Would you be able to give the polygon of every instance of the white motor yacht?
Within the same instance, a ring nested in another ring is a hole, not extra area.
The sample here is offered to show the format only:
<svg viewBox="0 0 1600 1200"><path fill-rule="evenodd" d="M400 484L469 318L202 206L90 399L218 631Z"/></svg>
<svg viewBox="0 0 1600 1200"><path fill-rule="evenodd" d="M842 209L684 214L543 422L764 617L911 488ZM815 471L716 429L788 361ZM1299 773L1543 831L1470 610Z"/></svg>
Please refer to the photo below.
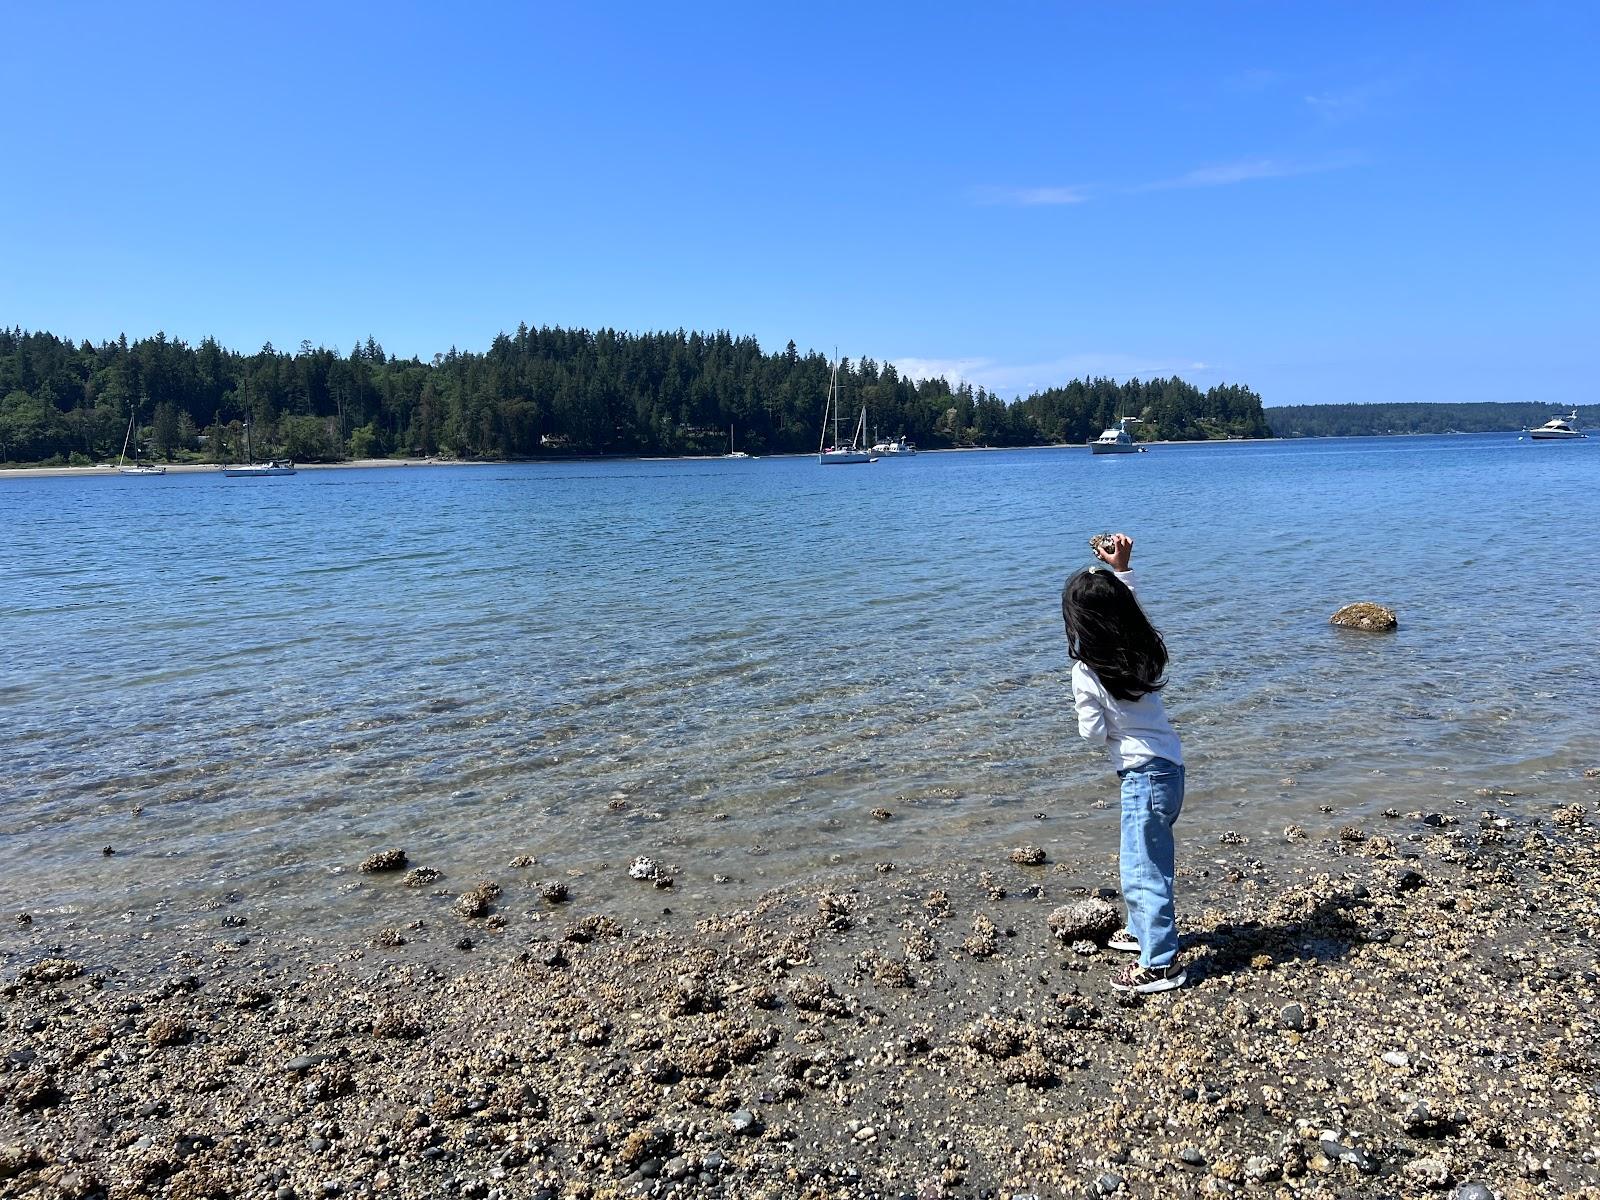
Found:
<svg viewBox="0 0 1600 1200"><path fill-rule="evenodd" d="M1115 426L1105 429L1100 436L1089 443L1093 454L1123 454L1144 452L1144 448L1136 444L1127 429L1129 423L1139 423L1140 419L1133 417L1121 417Z"/></svg>
<svg viewBox="0 0 1600 1200"><path fill-rule="evenodd" d="M915 445L902 435L896 439L878 442L872 446L872 452L885 457L907 456L915 455L916 451Z"/></svg>
<svg viewBox="0 0 1600 1200"><path fill-rule="evenodd" d="M1567 417L1554 417L1541 426L1527 431L1528 436L1534 440L1566 440L1583 439L1588 436L1577 428L1577 410L1573 409Z"/></svg>

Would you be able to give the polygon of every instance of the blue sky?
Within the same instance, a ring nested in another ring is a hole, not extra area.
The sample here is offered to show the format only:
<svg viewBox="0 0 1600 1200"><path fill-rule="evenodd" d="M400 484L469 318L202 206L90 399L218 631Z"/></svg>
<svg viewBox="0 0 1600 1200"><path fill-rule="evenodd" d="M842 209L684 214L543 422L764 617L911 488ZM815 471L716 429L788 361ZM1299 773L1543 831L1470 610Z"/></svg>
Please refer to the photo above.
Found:
<svg viewBox="0 0 1600 1200"><path fill-rule="evenodd" d="M404 355L481 347L519 323L630 329L714 328L956 376L1014 395L1088 373L1250 383L1272 404L1370 400L1545 400L1580 403L1594 396L1600 194L1600 4L1456 3L893 4L46 5L0 0L0 95L8 121L0 175L0 322L92 340L156 332L247 349L375 338Z"/></svg>

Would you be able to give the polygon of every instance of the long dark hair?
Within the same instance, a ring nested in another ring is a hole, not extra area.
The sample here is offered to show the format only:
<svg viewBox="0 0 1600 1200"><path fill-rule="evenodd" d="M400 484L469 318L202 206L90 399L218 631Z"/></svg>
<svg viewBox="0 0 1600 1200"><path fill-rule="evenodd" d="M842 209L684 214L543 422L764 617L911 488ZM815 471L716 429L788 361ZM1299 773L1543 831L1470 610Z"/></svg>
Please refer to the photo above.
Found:
<svg viewBox="0 0 1600 1200"><path fill-rule="evenodd" d="M1093 670L1107 690L1118 699L1130 701L1164 688L1168 654L1163 638L1144 613L1132 591L1109 570L1090 567L1071 575L1062 592L1062 611L1070 656Z"/></svg>

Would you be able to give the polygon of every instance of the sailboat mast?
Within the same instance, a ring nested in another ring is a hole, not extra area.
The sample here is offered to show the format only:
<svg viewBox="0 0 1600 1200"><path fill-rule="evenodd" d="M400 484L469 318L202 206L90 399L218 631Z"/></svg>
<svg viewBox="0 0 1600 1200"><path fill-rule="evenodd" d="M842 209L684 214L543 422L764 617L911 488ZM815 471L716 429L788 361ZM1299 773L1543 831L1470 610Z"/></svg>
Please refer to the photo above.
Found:
<svg viewBox="0 0 1600 1200"><path fill-rule="evenodd" d="M839 448L839 423L840 401L837 389L837 363L836 361L833 376L834 380L833 395L834 419L834 447Z"/></svg>
<svg viewBox="0 0 1600 1200"><path fill-rule="evenodd" d="M128 428L125 437L124 445L119 456L118 468L122 467L126 454L127 447L130 439L136 413L131 413Z"/></svg>

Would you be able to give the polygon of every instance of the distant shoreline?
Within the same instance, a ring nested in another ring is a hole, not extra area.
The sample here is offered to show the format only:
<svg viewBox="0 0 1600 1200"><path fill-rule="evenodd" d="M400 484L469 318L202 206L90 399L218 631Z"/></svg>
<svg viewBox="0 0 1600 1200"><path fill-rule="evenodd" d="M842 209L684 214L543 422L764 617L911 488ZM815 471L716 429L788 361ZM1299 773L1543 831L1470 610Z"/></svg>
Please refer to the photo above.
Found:
<svg viewBox="0 0 1600 1200"><path fill-rule="evenodd" d="M296 464L296 472L395 467L439 467L492 466L611 461L667 462L678 461L727 461L728 455L676 455L596 454L508 459L443 459L439 458L357 459L337 462ZM1497 436L1525 433L1519 429L1464 433L1411 433L1328 435L1185 440L1140 442L1143 447L1178 447L1273 444L1290 442L1305 443L1382 438ZM0 478L118 478L118 472L112 463L92 466L22 467L0 467ZM933 448L917 451L917 455L961 453L983 453L1029 450L1089 450L1090 442L1026 446L966 446ZM168 474L217 474L234 464L165 463ZM753 455L744 460L814 458L812 452Z"/></svg>
<svg viewBox="0 0 1600 1200"><path fill-rule="evenodd" d="M328 463L296 463L295 471L315 471L356 468L361 469L384 467L494 465L486 460L449 460L433 458L409 458L405 459L359 459ZM111 478L119 477L119 472L112 463L92 466L38 467L0 468L0 478L12 477L33 478L53 477L92 478L98 477ZM164 464L167 474L217 474L241 464L176 463Z"/></svg>

